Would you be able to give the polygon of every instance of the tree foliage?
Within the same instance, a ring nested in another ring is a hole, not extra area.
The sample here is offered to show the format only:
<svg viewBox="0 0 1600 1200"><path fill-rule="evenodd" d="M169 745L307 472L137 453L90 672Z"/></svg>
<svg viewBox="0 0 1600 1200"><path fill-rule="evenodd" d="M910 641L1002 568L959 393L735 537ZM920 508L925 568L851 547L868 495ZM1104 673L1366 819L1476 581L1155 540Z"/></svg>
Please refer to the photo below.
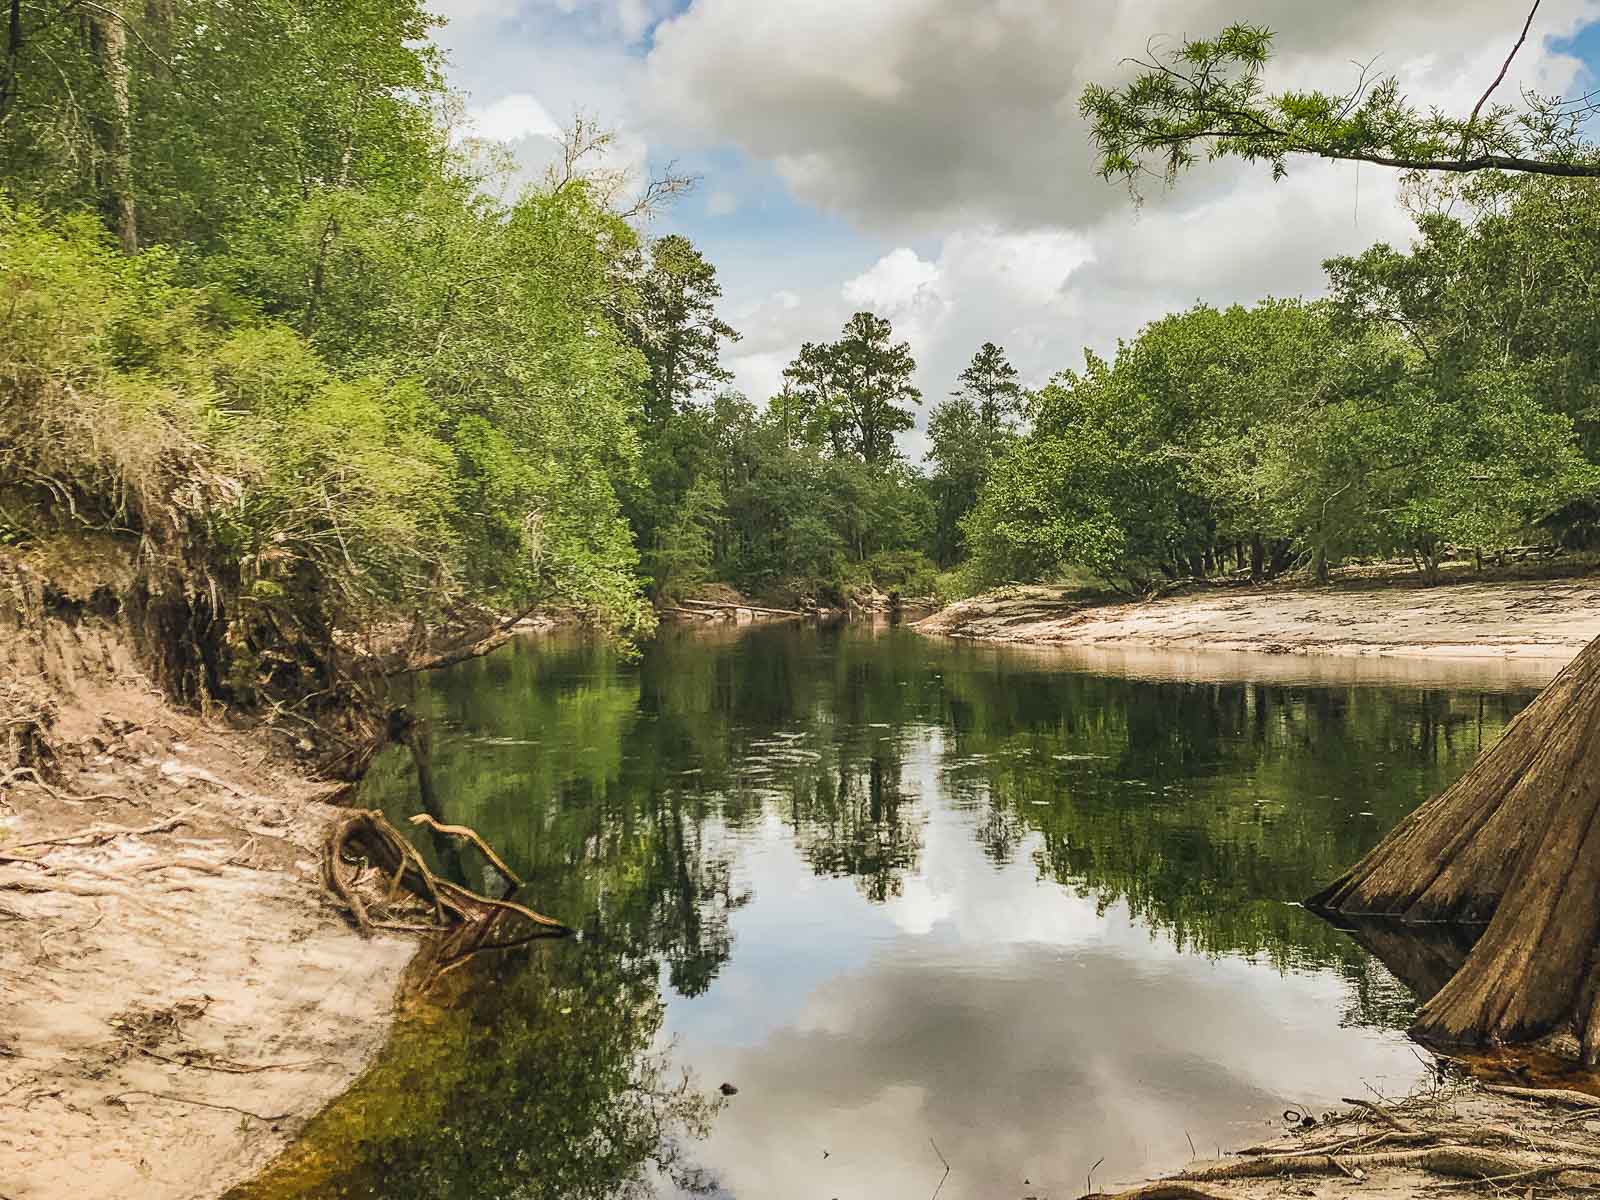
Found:
<svg viewBox="0 0 1600 1200"><path fill-rule="evenodd" d="M1284 176L1291 155L1362 161L1416 171L1470 172L1502 169L1571 177L1600 177L1600 155L1584 135L1584 120L1595 111L1592 95L1570 101L1526 93L1521 106L1488 102L1505 75L1512 57L1466 117L1413 106L1396 76L1372 80L1365 71L1348 94L1293 90L1269 93L1262 76L1272 57L1274 34L1265 27L1238 22L1212 38L1185 40L1169 51L1152 48L1131 63L1138 73L1123 86L1088 85L1081 94L1080 112L1089 122L1103 178L1125 180L1134 191L1144 175L1155 174L1170 182L1201 158L1235 157L1269 164L1275 179ZM1511 55L1522 46L1535 13L1531 12Z"/></svg>
<svg viewBox="0 0 1600 1200"><path fill-rule="evenodd" d="M1025 396L1016 371L998 346L986 342L958 377L959 388L931 411L928 427L929 448L926 457L932 469L928 483L937 514L931 554L941 566L951 566L966 555L960 521L973 508L997 460L1014 439L1025 414Z"/></svg>
<svg viewBox="0 0 1600 1200"><path fill-rule="evenodd" d="M675 234L655 240L648 249L648 267L640 271L636 283L636 297L628 318L628 335L644 356L649 372L644 414L646 422L657 427L699 395L731 381L732 375L720 362L721 344L739 340L740 334L716 315L716 302L722 294L714 268L685 236Z"/></svg>
<svg viewBox="0 0 1600 1200"><path fill-rule="evenodd" d="M911 408L921 403L921 393L911 382L917 367L906 342L893 343L891 322L866 311L855 313L845 325L838 341L829 344L805 343L784 373L791 389L784 394L783 411L799 434L813 444L826 446L835 457L853 456L868 464L884 463L896 456L895 435L913 427L915 420Z"/></svg>
<svg viewBox="0 0 1600 1200"><path fill-rule="evenodd" d="M1346 285L1336 301L1273 301L1221 311L1204 306L1150 324L1109 363L1090 356L1083 373L1066 372L1037 394L1031 434L1005 459L964 524L980 579L1029 578L1073 566L1132 586L1237 568L1261 577L1298 562L1324 570L1344 556L1411 554L1431 577L1447 545L1492 549L1530 535L1594 493L1600 478L1575 439L1573 419L1555 396L1537 400L1528 368L1465 353L1429 357L1398 327L1357 298L1357 265L1333 264ZM1362 260L1403 276L1394 253L1383 249Z"/></svg>

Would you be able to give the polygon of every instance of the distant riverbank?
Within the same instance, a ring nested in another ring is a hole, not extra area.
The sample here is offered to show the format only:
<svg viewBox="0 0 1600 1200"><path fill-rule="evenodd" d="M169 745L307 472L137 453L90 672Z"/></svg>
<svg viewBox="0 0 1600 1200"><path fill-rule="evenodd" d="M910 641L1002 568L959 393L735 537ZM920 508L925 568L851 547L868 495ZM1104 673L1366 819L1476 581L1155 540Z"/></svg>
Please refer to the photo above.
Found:
<svg viewBox="0 0 1600 1200"><path fill-rule="evenodd" d="M1097 602L1047 586L1013 586L949 606L916 625L922 633L1017 644L1205 652L1250 652L1275 655L1342 655L1525 660L1551 673L1600 633L1600 576L1547 580L1470 580L1429 587L1353 581L1326 587L1218 587L1155 600L1115 603Z"/></svg>

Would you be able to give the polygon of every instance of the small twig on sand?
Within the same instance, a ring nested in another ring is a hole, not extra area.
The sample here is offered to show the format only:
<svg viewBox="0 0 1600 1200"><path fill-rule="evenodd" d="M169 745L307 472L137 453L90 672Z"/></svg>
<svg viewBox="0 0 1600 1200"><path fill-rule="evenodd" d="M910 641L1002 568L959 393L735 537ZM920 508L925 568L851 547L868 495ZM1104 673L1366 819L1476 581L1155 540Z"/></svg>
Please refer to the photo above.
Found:
<svg viewBox="0 0 1600 1200"><path fill-rule="evenodd" d="M140 1052L158 1060L184 1067L233 1074L253 1074L274 1070L299 1070L325 1063L324 1059L313 1059L290 1063L272 1063L256 1065L243 1064L220 1058L198 1059L193 1057L177 1058L164 1055L143 1046L135 1046Z"/></svg>
<svg viewBox="0 0 1600 1200"><path fill-rule="evenodd" d="M931 1200L936 1200L951 1171L950 1165L930 1135L929 1142L945 1168L944 1173L935 1189Z"/></svg>
<svg viewBox="0 0 1600 1200"><path fill-rule="evenodd" d="M190 817L200 806L196 805L174 816L144 827L121 827L99 826L56 837L14 844L7 849L14 850L26 849L41 846L68 845L88 838L87 845L99 845L118 837L145 835L166 832L188 823Z"/></svg>
<svg viewBox="0 0 1600 1200"><path fill-rule="evenodd" d="M236 1112L260 1121L271 1123L286 1119L290 1114L265 1115L233 1106L183 1097L167 1093L155 1092L142 1089L134 1089L106 1097L106 1103L120 1103L126 1107L123 1098L127 1096L140 1095L167 1101L210 1108L215 1110Z"/></svg>

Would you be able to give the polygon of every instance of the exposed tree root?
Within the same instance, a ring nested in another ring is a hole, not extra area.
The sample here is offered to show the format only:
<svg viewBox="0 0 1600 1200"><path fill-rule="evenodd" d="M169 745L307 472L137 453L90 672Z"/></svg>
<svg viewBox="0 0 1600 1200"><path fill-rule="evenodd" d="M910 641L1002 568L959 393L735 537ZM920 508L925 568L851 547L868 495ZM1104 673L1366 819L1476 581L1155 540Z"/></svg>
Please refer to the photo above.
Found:
<svg viewBox="0 0 1600 1200"><path fill-rule="evenodd" d="M1509 725L1501 738L1453 786L1419 807L1358 863L1307 903L1315 910L1350 917L1389 917L1403 925L1449 922L1485 925L1461 966L1423 1005L1412 1033L1428 1043L1494 1045L1532 1041L1552 1032L1571 1031L1585 1066L1600 1065L1600 980L1594 962L1600 931L1600 774L1593 749L1600 734L1600 639L1596 639Z"/></svg>
<svg viewBox="0 0 1600 1200"><path fill-rule="evenodd" d="M1600 1143L1558 1137L1559 1125L1543 1133L1465 1117L1454 1103L1444 1107L1408 1104L1398 1106L1346 1098L1354 1110L1330 1119L1324 1132L1244 1149L1237 1158L1194 1167L1169 1178L1114 1193L1092 1193L1081 1200L1237 1200L1264 1195L1260 1181L1318 1175L1365 1181L1372 1172L1391 1170L1457 1178L1463 1183L1433 1186L1529 1185L1565 1175L1600 1176ZM1572 1104L1590 1099L1577 1092L1548 1092L1478 1085L1483 1091L1542 1101L1558 1095L1557 1103ZM1216 1189L1231 1181L1239 1184L1236 1194ZM1505 1111L1504 1104L1486 1106L1497 1115Z"/></svg>
<svg viewBox="0 0 1600 1200"><path fill-rule="evenodd" d="M76 795L65 792L51 785L33 767L17 767L0 777L0 789L10 786L18 781L26 781L39 788L55 799L72 804L77 804L95 801L117 801L126 798L116 793L95 793L83 795Z"/></svg>
<svg viewBox="0 0 1600 1200"><path fill-rule="evenodd" d="M106 1103L120 1104L126 1107L125 1096L143 1096L159 1100L237 1113L267 1123L272 1123L284 1120L291 1114L264 1114L230 1105L222 1104L166 1093L150 1091L142 1089L134 1089L107 1097Z"/></svg>
<svg viewBox="0 0 1600 1200"><path fill-rule="evenodd" d="M517 887L523 886L523 881L483 840L475 831L465 826L440 823L427 813L420 813L409 818L412 825L423 825L441 834L465 839L471 842L495 868L504 877Z"/></svg>
<svg viewBox="0 0 1600 1200"><path fill-rule="evenodd" d="M181 856L135 862L120 870L111 870L86 864L70 863L53 863L41 859L12 855L0 855L0 862L29 865L51 875L80 874L115 882L130 882L133 876L153 872L178 869L219 876L225 875L224 865L210 860L189 856Z"/></svg>
<svg viewBox="0 0 1600 1200"><path fill-rule="evenodd" d="M61 893L84 898L94 898L105 897L118 899L153 914L157 911L143 899L124 889L108 884L83 883L66 880L0 876L0 889L19 891L27 893ZM186 885L173 884L155 891L194 890Z"/></svg>
<svg viewBox="0 0 1600 1200"><path fill-rule="evenodd" d="M345 859L358 855L365 858L388 882L386 904L392 902L403 889L431 909L432 922L399 921L408 931L435 930L446 934L437 958L444 970L483 950L510 948L541 936L560 936L571 932L565 925L511 901L488 898L434 874L406 838L377 810L357 810L345 816L335 826L325 846L324 869L328 885L349 910L358 930L366 937L376 928L391 927L398 922L375 920L355 881L347 877ZM514 926L520 921L532 931L518 937ZM460 826L473 843L482 846L480 837Z"/></svg>

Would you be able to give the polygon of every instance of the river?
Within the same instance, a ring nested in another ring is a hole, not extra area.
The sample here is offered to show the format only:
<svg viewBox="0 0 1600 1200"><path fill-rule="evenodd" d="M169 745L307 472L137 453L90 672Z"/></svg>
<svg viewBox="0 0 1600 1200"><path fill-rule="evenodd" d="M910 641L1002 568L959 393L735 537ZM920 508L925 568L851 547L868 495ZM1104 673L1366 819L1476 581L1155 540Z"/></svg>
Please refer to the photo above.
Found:
<svg viewBox="0 0 1600 1200"><path fill-rule="evenodd" d="M475 962L402 1023L374 1070L242 1197L597 1197L695 1194L764 1199L1063 1197L1145 1176L1282 1130L1285 1110L1320 1111L1345 1096L1407 1093L1431 1073L1403 1032L1416 1002L1376 959L1294 903L1358 856L1417 803L1455 778L1533 695L1535 684L1470 669L1275 660L1208 682L1154 654L1116 668L854 624L831 630L786 625L662 634L635 658L575 636L535 637L423 680L414 703L433 725L435 783L446 819L475 827L528 882L518 898L581 929L581 937ZM364 801L401 818L417 810L415 770L397 753L369 776Z"/></svg>

